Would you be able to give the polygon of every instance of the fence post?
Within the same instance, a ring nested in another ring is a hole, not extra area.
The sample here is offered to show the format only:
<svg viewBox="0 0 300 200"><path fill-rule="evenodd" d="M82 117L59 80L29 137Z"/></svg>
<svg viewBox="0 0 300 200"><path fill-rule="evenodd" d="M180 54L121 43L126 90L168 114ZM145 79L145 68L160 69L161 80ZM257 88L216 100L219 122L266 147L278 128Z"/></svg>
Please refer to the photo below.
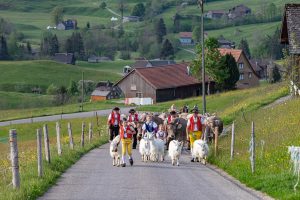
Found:
<svg viewBox="0 0 300 200"><path fill-rule="evenodd" d="M50 163L51 159L50 158L50 153L49 140L48 131L48 127L46 123L43 128L44 133L44 137L45 153L45 157L47 162Z"/></svg>
<svg viewBox="0 0 300 200"><path fill-rule="evenodd" d="M251 159L250 157L251 163L251 168L253 174L255 171L255 126L254 122L252 122L252 126L251 137Z"/></svg>
<svg viewBox="0 0 300 200"><path fill-rule="evenodd" d="M56 122L56 131L57 141L57 145L58 155L61 156L62 152L60 138L60 126L59 122Z"/></svg>
<svg viewBox="0 0 300 200"><path fill-rule="evenodd" d="M72 133L72 127L70 121L68 124L68 130L69 138L70 148L73 149L74 149L74 145Z"/></svg>
<svg viewBox="0 0 300 200"><path fill-rule="evenodd" d="M12 176L12 180L13 188L20 188L20 182L19 165L18 154L17 137L17 133L15 129L11 129L9 132L10 142L10 156L11 160Z"/></svg>
<svg viewBox="0 0 300 200"><path fill-rule="evenodd" d="M215 140L215 156L217 156L217 155L218 151L217 153L218 149L218 136L219 128L217 127L214 128Z"/></svg>
<svg viewBox="0 0 300 200"><path fill-rule="evenodd" d="M231 146L231 160L233 160L234 156L234 150L235 136L235 124L233 121L232 126L232 131Z"/></svg>
<svg viewBox="0 0 300 200"><path fill-rule="evenodd" d="M85 128L85 124L86 123L82 122L82 127L81 140L81 147L84 147L84 134Z"/></svg>
<svg viewBox="0 0 300 200"><path fill-rule="evenodd" d="M99 118L97 113L96 111L96 115L97 129L99 137L101 136L100 133L99 120Z"/></svg>
<svg viewBox="0 0 300 200"><path fill-rule="evenodd" d="M38 176L41 177L43 176L42 159L42 136L41 129L37 129L37 153L38 169Z"/></svg>
<svg viewBox="0 0 300 200"><path fill-rule="evenodd" d="M90 121L89 126L89 144L91 142L93 135L92 124Z"/></svg>

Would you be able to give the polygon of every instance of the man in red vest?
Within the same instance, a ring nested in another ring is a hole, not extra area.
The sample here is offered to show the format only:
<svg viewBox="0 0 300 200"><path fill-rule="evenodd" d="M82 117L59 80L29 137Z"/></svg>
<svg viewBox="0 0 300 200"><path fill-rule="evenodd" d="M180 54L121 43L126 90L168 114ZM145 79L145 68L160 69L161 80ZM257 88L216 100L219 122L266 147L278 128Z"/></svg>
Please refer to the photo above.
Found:
<svg viewBox="0 0 300 200"><path fill-rule="evenodd" d="M128 122L134 123L135 125L135 131L136 133L138 132L137 128L137 124L139 121L139 117L138 115L134 109L130 109L128 118ZM137 141L137 134L135 134L133 136L133 144L132 148L135 149L136 149Z"/></svg>
<svg viewBox="0 0 300 200"><path fill-rule="evenodd" d="M190 141L191 153L193 149L193 144L195 140L201 139L202 134L204 129L202 117L198 115L199 111L197 106L196 106L192 109L193 115L194 116L191 116L187 123L187 141L188 139ZM192 162L194 162L195 161L193 157L191 161Z"/></svg>
<svg viewBox="0 0 300 200"><path fill-rule="evenodd" d="M109 115L107 124L109 125L110 133L110 141L112 141L118 134L119 136L120 120L120 111L119 113L120 109L117 107L116 107L111 111L113 112Z"/></svg>

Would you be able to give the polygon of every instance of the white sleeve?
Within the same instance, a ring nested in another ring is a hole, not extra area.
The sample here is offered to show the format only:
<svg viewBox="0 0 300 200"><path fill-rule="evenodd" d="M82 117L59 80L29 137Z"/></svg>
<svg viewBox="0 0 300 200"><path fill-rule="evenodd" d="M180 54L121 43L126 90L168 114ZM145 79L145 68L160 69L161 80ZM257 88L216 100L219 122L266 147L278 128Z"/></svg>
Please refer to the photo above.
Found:
<svg viewBox="0 0 300 200"><path fill-rule="evenodd" d="M156 128L158 127L156 123L154 121L153 124L153 128L157 129Z"/></svg>
<svg viewBox="0 0 300 200"><path fill-rule="evenodd" d="M143 123L142 130L146 130L146 125L144 124Z"/></svg>
<svg viewBox="0 0 300 200"><path fill-rule="evenodd" d="M188 128L190 125L190 120L188 120L187 125Z"/></svg>
<svg viewBox="0 0 300 200"><path fill-rule="evenodd" d="M110 113L108 119L109 120L111 120L112 117Z"/></svg>
<svg viewBox="0 0 300 200"><path fill-rule="evenodd" d="M202 116L200 119L201 119L201 124L204 125L205 120Z"/></svg>

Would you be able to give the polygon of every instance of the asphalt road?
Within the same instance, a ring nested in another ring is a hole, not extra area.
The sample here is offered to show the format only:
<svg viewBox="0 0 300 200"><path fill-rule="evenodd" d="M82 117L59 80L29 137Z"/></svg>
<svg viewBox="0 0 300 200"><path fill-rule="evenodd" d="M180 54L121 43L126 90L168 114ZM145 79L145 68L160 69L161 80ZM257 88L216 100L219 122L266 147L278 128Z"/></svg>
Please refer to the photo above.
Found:
<svg viewBox="0 0 300 200"><path fill-rule="evenodd" d="M262 199L262 197L243 188L211 169L198 163L191 163L189 155L181 155L181 166L172 166L169 157L162 163L143 163L137 150L134 150L134 164L132 167L127 164L126 168L112 166L112 161L109 155L109 145L107 144L92 151L84 156L74 165L62 175L57 184L48 190L43 197L39 198L41 200L54 200L58 199L69 200L108 200L112 199L125 200L180 200L184 199L189 200L197 199L210 200L243 200Z"/></svg>
<svg viewBox="0 0 300 200"><path fill-rule="evenodd" d="M58 115L46 116L42 117L38 117L23 119L15 120L0 122L0 127L2 126L6 126L14 124L23 124L37 122L51 121L55 121L63 119L85 118L96 116L96 111L99 117L100 116L107 116L111 113L111 109L107 109L109 110L102 110L86 112L75 113ZM119 108L121 109L121 113L128 114L128 112L130 108Z"/></svg>

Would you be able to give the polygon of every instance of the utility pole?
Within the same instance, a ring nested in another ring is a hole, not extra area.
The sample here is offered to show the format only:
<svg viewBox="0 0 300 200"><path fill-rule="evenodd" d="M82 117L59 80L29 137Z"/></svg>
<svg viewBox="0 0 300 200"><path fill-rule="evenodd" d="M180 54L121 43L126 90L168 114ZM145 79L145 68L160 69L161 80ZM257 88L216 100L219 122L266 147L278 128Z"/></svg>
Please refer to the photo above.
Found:
<svg viewBox="0 0 300 200"><path fill-rule="evenodd" d="M121 0L121 26L123 29L123 24L124 10L124 5L123 0Z"/></svg>
<svg viewBox="0 0 300 200"><path fill-rule="evenodd" d="M200 0L198 1L201 11L201 36L202 54L202 64L201 69L202 67L202 96L203 114L207 113L206 112L206 95L205 78L205 53L204 36L204 1L206 0Z"/></svg>
<svg viewBox="0 0 300 200"><path fill-rule="evenodd" d="M83 113L83 109L84 95L84 72L82 72L82 91L81 104L81 110Z"/></svg>

